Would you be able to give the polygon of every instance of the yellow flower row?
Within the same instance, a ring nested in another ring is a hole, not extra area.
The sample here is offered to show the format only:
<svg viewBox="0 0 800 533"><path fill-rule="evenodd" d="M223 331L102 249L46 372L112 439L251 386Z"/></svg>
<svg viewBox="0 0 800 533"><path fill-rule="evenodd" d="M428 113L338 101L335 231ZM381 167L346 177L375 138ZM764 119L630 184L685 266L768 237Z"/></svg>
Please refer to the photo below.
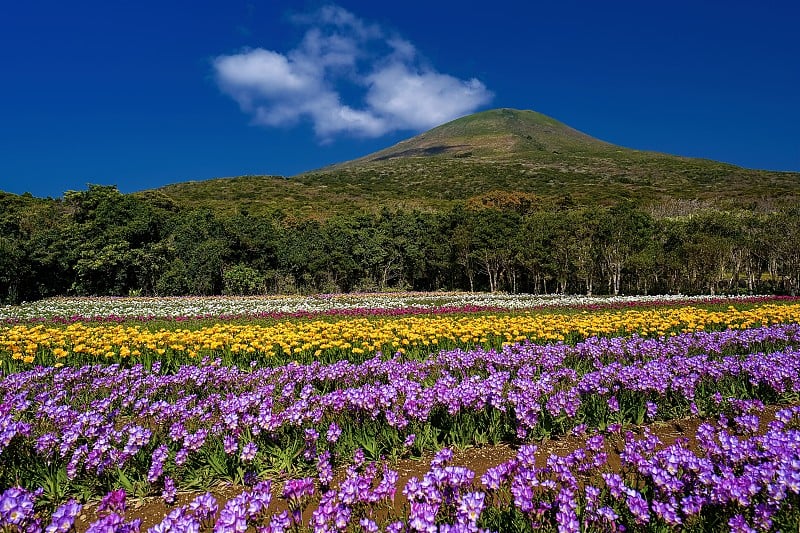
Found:
<svg viewBox="0 0 800 533"><path fill-rule="evenodd" d="M145 353L162 355L171 353L194 357L213 354L316 355L335 350L357 354L425 349L435 350L439 346L510 342L526 340L545 341L563 340L570 335L581 336L623 334L637 332L646 335L663 335L672 332L698 331L711 327L745 328L753 325L800 321L800 304L784 305L766 304L747 310L738 310L731 306L726 311L711 311L694 307L671 309L632 310L573 314L545 314L533 313L465 316L461 315L367 318L344 318L336 320L285 321L272 325L238 325L222 323L198 329L163 329L152 331L140 325L89 325L77 323L64 327L15 325L0 328L0 357L8 357L30 363L38 356L59 359L81 354L101 358L135 357Z"/></svg>

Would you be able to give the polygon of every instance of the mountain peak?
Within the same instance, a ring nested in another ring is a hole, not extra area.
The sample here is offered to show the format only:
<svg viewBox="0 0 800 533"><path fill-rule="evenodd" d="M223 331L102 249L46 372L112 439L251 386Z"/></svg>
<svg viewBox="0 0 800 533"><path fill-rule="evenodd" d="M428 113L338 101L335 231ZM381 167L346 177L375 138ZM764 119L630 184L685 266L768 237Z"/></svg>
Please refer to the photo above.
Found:
<svg viewBox="0 0 800 533"><path fill-rule="evenodd" d="M546 115L534 111L501 108L484 111L458 118L388 148L356 160L360 163L410 157L456 157L503 158L544 152L553 153L597 151L616 147L578 131Z"/></svg>

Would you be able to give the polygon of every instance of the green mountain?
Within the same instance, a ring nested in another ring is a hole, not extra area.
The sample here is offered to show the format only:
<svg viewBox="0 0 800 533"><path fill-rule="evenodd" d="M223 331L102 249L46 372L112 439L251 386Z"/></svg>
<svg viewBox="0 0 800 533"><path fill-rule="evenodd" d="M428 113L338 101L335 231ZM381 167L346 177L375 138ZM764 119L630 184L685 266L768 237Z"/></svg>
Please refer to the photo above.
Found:
<svg viewBox="0 0 800 533"><path fill-rule="evenodd" d="M653 208L670 203L723 208L764 206L771 207L797 202L800 197L800 173L751 170L720 162L630 149L603 142L540 113L508 109L495 109L466 116L364 157L289 178L270 176L245 176L171 185L157 190L179 204L201 206L228 212L245 209L252 213L280 210L296 218L324 218L336 213L402 208L430 211L449 207L456 203L489 204L523 198L528 204L543 205L566 201L589 205L609 205L628 200Z"/></svg>
<svg viewBox="0 0 800 533"><path fill-rule="evenodd" d="M466 116L442 125L393 146L360 159L337 166L351 166L365 163L413 157L447 156L461 158L533 158L544 153L568 153L601 151L605 149L615 149L613 145L593 138L547 116L533 111L521 111L509 109L497 109Z"/></svg>

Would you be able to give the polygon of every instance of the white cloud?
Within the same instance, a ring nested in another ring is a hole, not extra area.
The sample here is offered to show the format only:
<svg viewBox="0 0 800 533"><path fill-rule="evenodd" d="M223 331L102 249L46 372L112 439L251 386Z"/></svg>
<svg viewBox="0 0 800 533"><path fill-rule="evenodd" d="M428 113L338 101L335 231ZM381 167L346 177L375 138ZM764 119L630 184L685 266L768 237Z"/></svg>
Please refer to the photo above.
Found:
<svg viewBox="0 0 800 533"><path fill-rule="evenodd" d="M214 64L221 87L239 101L241 97L245 102L258 97L271 98L280 97L288 93L313 92L317 80L313 75L309 75L290 63L284 55L261 49L257 49L232 56L222 56L216 59Z"/></svg>
<svg viewBox="0 0 800 533"><path fill-rule="evenodd" d="M327 142L340 133L373 138L395 130L423 130L471 112L491 101L492 93L477 79L464 80L423 67L413 44L397 36L389 36L378 26L367 23L340 7L331 5L310 14L298 15L292 20L308 27L299 45L286 53L257 48L230 55L221 55L212 62L220 89L234 99L256 124L273 127L293 125L302 120L310 120L318 137ZM352 105L343 102L344 94L353 101Z"/></svg>
<svg viewBox="0 0 800 533"><path fill-rule="evenodd" d="M484 85L476 79L465 81L441 73L411 70L407 64L394 63L368 76L369 88L366 99L368 105L375 113L389 118L397 129L424 129L429 128L470 112L488 101L489 95Z"/></svg>

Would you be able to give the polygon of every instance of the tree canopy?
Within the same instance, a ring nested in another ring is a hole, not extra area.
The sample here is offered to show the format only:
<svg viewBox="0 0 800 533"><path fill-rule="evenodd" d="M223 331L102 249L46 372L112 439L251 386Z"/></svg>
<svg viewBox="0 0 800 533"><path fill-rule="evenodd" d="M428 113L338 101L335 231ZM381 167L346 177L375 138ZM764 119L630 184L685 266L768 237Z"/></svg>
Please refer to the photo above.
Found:
<svg viewBox="0 0 800 533"><path fill-rule="evenodd" d="M769 212L707 210L680 217L657 217L627 202L608 207L581 207L566 201L543 205L526 196L524 203L497 196L492 202L466 202L436 213L386 208L377 213L332 216L323 221L287 219L280 211L254 216L245 211L221 213L202 208L180 208L157 195L124 195L112 186L91 186L86 191L72 191L56 201L0 193L0 301L11 303L59 295L185 295L344 292L358 290L476 290L539 293L627 294L650 293L797 293L800 288L800 209L785 209Z"/></svg>

